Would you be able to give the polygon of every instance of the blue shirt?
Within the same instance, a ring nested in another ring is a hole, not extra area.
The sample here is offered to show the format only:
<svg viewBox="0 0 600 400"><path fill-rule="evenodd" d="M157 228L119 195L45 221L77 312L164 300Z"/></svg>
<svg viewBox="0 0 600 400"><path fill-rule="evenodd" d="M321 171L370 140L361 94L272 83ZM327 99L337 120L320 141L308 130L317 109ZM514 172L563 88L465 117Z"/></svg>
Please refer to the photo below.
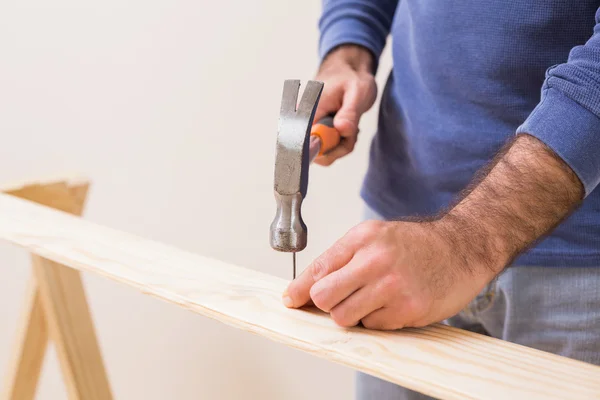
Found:
<svg viewBox="0 0 600 400"><path fill-rule="evenodd" d="M321 57L340 44L350 43L366 46L378 59L391 32L394 65L382 94L377 131L371 146L369 165L361 192L363 198L376 211L388 218L432 214L447 206L472 179L477 170L489 162L504 143L517 133L526 132L540 139L558 154L577 174L585 188L585 201L568 219L515 261L519 265L564 266L600 266L600 189L596 189L600 180L600 16L598 0L375 0L324 0L323 14L320 20L320 53Z"/></svg>

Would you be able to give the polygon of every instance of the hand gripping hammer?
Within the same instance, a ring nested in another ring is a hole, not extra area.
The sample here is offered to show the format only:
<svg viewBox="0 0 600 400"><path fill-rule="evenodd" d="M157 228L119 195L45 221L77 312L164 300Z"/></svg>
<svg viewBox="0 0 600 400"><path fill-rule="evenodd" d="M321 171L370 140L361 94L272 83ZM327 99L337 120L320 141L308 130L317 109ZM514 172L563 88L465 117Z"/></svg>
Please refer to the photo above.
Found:
<svg viewBox="0 0 600 400"><path fill-rule="evenodd" d="M302 201L306 197L308 185L308 171L309 165L318 154L323 154L337 146L340 141L340 134L333 126L333 116L327 116L313 126L314 115L323 89L323 83L318 81L308 81L299 104L298 99L300 80L286 80L284 83L277 137L274 182L274 189L277 208L276 215L270 227L270 243L272 248L278 251L293 253L293 277L296 278L296 252L302 251L307 246L307 228L301 216L301 209Z"/></svg>

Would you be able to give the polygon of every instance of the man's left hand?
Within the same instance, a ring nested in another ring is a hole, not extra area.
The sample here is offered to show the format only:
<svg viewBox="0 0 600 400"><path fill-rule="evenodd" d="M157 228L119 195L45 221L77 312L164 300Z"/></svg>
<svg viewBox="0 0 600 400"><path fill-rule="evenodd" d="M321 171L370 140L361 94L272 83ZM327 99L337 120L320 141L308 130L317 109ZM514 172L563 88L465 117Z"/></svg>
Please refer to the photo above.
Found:
<svg viewBox="0 0 600 400"><path fill-rule="evenodd" d="M284 305L298 308L312 300L317 307L329 313L340 326L352 326L361 322L365 327L375 329L397 329L410 326L423 326L449 318L461 310L498 274L521 252L551 231L579 205L584 197L583 185L577 175L557 154L538 139L530 135L520 134L505 146L488 166L480 172L465 196L441 218L424 222L392 222L368 221L355 227L309 266L301 276L290 284L283 297Z"/></svg>
<svg viewBox="0 0 600 400"><path fill-rule="evenodd" d="M457 248L456 231L450 228L447 221L441 219L433 222L397 222L367 221L355 227L316 260L288 287L283 300L286 306L296 308L303 306L311 300L318 308L329 313L338 325L348 327L362 323L366 328L387 330L428 325L454 315L467 305L494 276L494 268L484 268L470 264L479 262L474 253L469 255L469 240L462 240L463 248Z"/></svg>

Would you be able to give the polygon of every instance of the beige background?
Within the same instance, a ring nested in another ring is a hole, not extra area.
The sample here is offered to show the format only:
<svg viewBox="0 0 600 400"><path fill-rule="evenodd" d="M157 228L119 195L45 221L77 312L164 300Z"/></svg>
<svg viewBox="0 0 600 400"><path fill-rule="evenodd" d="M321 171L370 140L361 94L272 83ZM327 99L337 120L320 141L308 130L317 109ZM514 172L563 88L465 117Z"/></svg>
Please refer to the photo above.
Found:
<svg viewBox="0 0 600 400"><path fill-rule="evenodd" d="M287 1L275 0L236 1L110 0L99 1L63 0L19 0L0 3L0 183L78 171L94 180L85 216L90 220L174 245L178 247L287 278L291 275L291 255L273 252L268 245L268 229L275 211L272 189L275 137L283 79L312 79L317 65L317 22L321 6L318 0ZM84 276L112 387L118 399L341 399L353 397L353 371L193 314L98 277ZM303 266L361 219L361 203L357 194L366 165L368 145L375 125L376 109L363 118L358 148L353 155L329 168L313 167L304 213L309 229L309 246L298 258ZM0 244L0 376L5 373L28 271L28 258L21 250ZM46 361L38 399L66 398L53 351ZM389 69L389 55L380 68L380 83Z"/></svg>

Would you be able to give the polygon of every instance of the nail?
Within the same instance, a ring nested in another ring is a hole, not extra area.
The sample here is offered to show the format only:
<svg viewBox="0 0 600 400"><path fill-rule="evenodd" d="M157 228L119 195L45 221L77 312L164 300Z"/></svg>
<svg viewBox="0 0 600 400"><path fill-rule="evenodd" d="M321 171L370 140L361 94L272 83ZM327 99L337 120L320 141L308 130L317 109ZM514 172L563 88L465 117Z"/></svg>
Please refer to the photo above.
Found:
<svg viewBox="0 0 600 400"><path fill-rule="evenodd" d="M285 306L289 308L293 307L293 302L291 298L286 291L285 293L284 291L283 297L282 299Z"/></svg>

